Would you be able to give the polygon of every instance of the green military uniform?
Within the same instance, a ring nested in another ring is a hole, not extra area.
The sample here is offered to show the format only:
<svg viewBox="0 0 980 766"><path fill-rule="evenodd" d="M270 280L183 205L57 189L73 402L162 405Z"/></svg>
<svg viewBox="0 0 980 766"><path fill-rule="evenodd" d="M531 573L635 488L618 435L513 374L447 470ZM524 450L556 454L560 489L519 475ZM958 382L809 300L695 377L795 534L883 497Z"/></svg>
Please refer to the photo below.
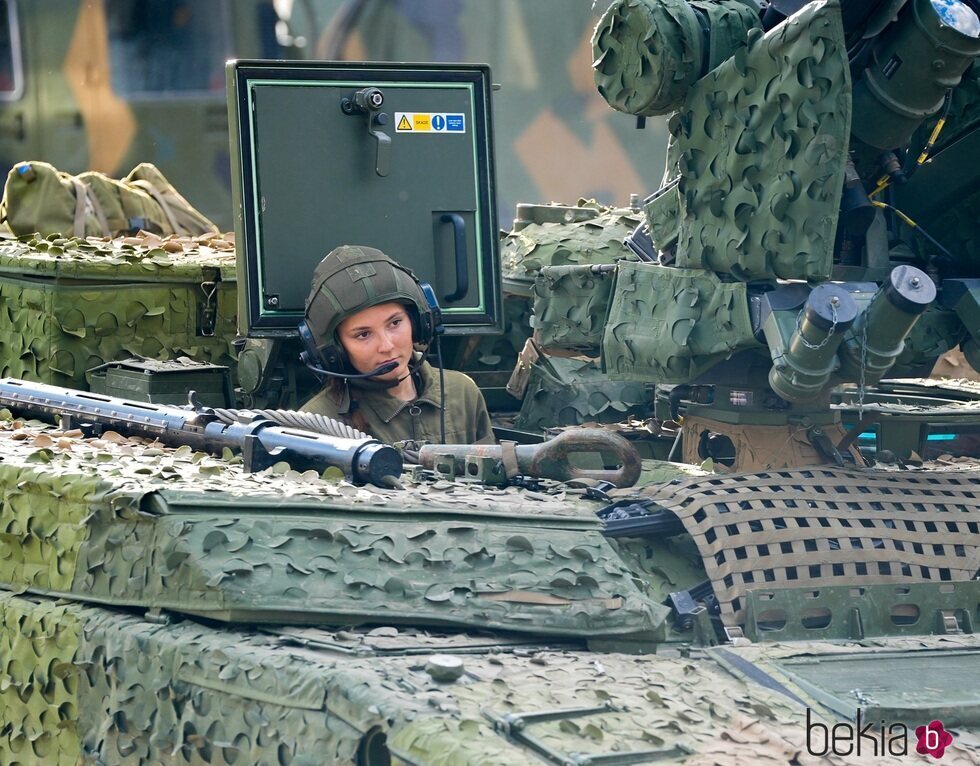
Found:
<svg viewBox="0 0 980 766"><path fill-rule="evenodd" d="M441 396L439 373L427 362L422 362L416 374L417 399L410 401L404 401L390 395L386 389L358 387L356 379L343 388L325 388L303 406L302 410L350 422L350 416L355 409L364 416L370 434L383 442L391 443L409 440L432 443L441 443L439 407ZM481 393L473 380L464 374L453 370L445 370L446 443L465 444L494 443L490 419Z"/></svg>

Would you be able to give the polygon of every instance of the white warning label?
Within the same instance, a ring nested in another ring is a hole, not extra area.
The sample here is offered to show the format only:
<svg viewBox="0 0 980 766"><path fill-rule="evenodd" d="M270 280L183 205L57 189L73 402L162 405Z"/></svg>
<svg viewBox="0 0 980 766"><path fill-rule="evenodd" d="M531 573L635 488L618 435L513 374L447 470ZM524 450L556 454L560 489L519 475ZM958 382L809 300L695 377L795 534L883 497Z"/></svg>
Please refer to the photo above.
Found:
<svg viewBox="0 0 980 766"><path fill-rule="evenodd" d="M397 133L466 133L465 115L461 113L441 113L395 112L395 128Z"/></svg>

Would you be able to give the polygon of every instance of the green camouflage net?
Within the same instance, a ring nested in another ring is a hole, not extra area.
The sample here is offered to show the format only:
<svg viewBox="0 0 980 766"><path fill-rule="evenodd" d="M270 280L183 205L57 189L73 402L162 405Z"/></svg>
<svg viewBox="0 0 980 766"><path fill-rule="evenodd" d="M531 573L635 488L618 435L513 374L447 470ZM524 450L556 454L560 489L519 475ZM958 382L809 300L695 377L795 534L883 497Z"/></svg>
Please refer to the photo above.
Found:
<svg viewBox="0 0 980 766"><path fill-rule="evenodd" d="M723 669L720 662L767 669L770 686L788 684L775 661L845 654L872 663L881 655L941 650L977 651L975 635L891 639L888 645L808 642L718 648L696 658L595 653L514 644L504 637L447 636L383 627L368 632L282 629L273 634L216 629L185 620L151 622L126 614L74 604L54 607L4 593L0 597L0 641L5 648L17 641L20 658L38 658L45 671L12 669L5 678L36 678L26 699L49 696L48 706L3 705L0 711L4 763L17 766L84 763L140 766L144 764L302 766L354 762L365 733L385 733L393 762L433 766L459 766L542 763L522 737L548 749L556 762L584 762L585 757L695 764L795 763L806 739L806 708L785 694ZM434 654L454 650L465 673L456 680L436 680L425 670ZM943 759L956 765L975 762L977 744L966 727ZM513 727L511 736L493 723L506 715L526 716L556 710L555 716ZM829 755L818 760L827 764L859 764L867 761ZM797 686L787 689L817 707ZM31 642L16 638L20 631L33 631ZM38 736L11 736L18 729Z"/></svg>
<svg viewBox="0 0 980 766"><path fill-rule="evenodd" d="M590 356L598 356L609 300L613 272L594 272L592 266L546 266L541 269L534 283L534 314L531 320L541 347L573 351Z"/></svg>
<svg viewBox="0 0 980 766"><path fill-rule="evenodd" d="M231 344L237 332L234 243L215 235L192 238L144 236L108 240L27 237L0 245L0 366L2 375L60 385L87 388L85 371L111 360L141 356L160 359L186 355L197 360L234 367L235 355Z"/></svg>
<svg viewBox="0 0 980 766"><path fill-rule="evenodd" d="M668 114L680 107L689 88L701 77L745 45L748 29L762 28L756 9L741 0L617 0L607 10L597 25L592 39L594 77L598 91L614 109L631 114L648 116Z"/></svg>
<svg viewBox="0 0 980 766"><path fill-rule="evenodd" d="M106 611L78 609L86 617L84 636L77 663L83 668L78 694L84 702L79 722L85 752L119 766L155 763L194 764L286 764L298 766L352 761L361 732L327 710L328 687L336 662L321 662L277 650L274 641L259 636L232 632L225 634L186 622L169 626L155 625Z"/></svg>
<svg viewBox="0 0 980 766"><path fill-rule="evenodd" d="M108 432L97 440L8 420L0 425L0 529L4 530L0 580L16 588L118 604L168 608L229 620L354 623L382 620L464 625L581 636L627 635L649 639L661 632L667 610L639 594L628 571L602 536L592 505L562 493L548 495L443 482L413 485L404 491L370 489L291 470L283 463L258 473L243 473L239 458L218 459L186 448L172 449Z"/></svg>
<svg viewBox="0 0 980 766"><path fill-rule="evenodd" d="M658 192L644 207L644 213L648 231L653 245L658 251L664 251L676 244L678 236L680 223L680 204L678 188L675 183Z"/></svg>
<svg viewBox="0 0 980 766"><path fill-rule="evenodd" d="M603 374L595 362L573 358L549 357L543 363L540 359L532 365L522 406L514 424L516 428L540 432L552 427L590 423L617 423L632 415L645 415L652 406L653 391L641 382L611 380Z"/></svg>
<svg viewBox="0 0 980 766"><path fill-rule="evenodd" d="M830 276L838 212L847 154L851 109L849 73L839 7L823 0L812 3L765 35L758 29L749 33L749 44L693 85L683 108L671 118L671 164L678 171L681 212L676 266L711 269L746 281L768 279L825 279Z"/></svg>
<svg viewBox="0 0 980 766"><path fill-rule="evenodd" d="M45 471L43 464L47 458L44 445L55 442L50 436L38 435L33 441L40 448L21 465L3 461L0 465L0 485L4 494L0 506L0 580L20 588L31 588L60 593L69 593L74 579L79 551L88 536L87 522L94 506L107 494L109 486L96 476L76 476L70 481ZM9 436L27 435L15 431Z"/></svg>
<svg viewBox="0 0 980 766"><path fill-rule="evenodd" d="M722 283L714 273L697 270L672 268L649 263L620 263L603 340L602 354L605 369L613 378L668 383L685 383L738 350L759 346L752 334L745 283Z"/></svg>
<svg viewBox="0 0 980 766"><path fill-rule="evenodd" d="M74 664L80 636L79 622L70 607L20 598L0 593L0 761L6 766L76 766L79 752L78 705L79 668Z"/></svg>
<svg viewBox="0 0 980 766"><path fill-rule="evenodd" d="M614 208L580 201L579 207L588 206L598 211L598 215L588 221L553 223L532 223L511 232L503 239L501 246L501 265L505 290L530 297L532 284L539 270L545 266L609 264L621 259L636 260L635 256L623 243L623 239L641 223L640 213L627 208Z"/></svg>

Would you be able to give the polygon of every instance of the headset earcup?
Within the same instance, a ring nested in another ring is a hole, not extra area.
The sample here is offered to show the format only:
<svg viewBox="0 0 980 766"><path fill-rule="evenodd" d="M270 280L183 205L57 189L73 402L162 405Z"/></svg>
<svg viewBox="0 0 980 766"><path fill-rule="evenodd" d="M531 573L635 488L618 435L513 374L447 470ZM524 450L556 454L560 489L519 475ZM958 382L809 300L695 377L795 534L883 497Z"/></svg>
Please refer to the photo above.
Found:
<svg viewBox="0 0 980 766"><path fill-rule="evenodd" d="M346 355L342 348L332 344L325 347L319 347L307 321L303 320L298 327L298 332L304 348L301 358L305 363L320 367L330 372L341 373L345 372L346 362Z"/></svg>
<svg viewBox="0 0 980 766"><path fill-rule="evenodd" d="M332 344L321 349L321 353L323 364L323 368L331 372L339 373L343 373L347 372L347 359L346 354L340 346Z"/></svg>

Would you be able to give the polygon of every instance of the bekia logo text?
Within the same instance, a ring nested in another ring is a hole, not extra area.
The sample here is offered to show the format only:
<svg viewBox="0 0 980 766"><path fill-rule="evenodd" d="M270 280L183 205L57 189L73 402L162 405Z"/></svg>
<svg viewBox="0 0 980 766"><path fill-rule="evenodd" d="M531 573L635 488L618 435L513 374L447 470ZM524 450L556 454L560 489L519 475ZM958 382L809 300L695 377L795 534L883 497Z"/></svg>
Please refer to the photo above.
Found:
<svg viewBox="0 0 980 766"><path fill-rule="evenodd" d="M906 756L909 750L908 729L905 724L899 722L886 725L885 721L864 721L860 708L856 711L854 723L844 722L829 725L812 719L811 711L807 708L806 721L807 725L806 748L808 753L815 756L823 756L831 753L837 755ZM917 727L915 731L917 741L916 752L929 755L937 759L941 758L952 741L952 735L945 730L941 721L933 721L926 725Z"/></svg>

